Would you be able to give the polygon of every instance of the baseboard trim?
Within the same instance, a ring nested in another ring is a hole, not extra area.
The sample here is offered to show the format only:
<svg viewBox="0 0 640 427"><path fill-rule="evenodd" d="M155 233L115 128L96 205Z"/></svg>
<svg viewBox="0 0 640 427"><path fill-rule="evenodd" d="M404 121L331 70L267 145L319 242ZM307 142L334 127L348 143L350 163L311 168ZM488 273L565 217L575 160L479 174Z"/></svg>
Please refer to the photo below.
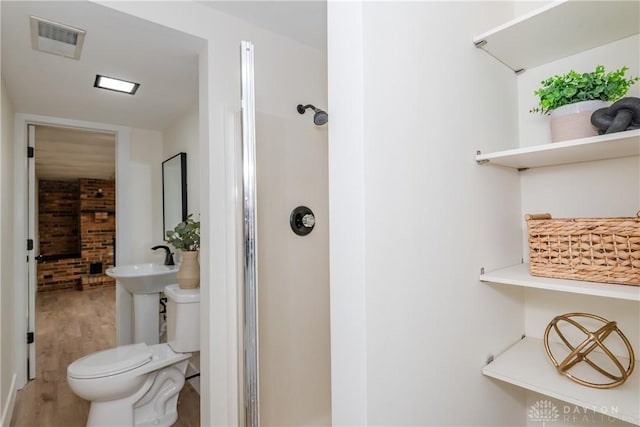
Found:
<svg viewBox="0 0 640 427"><path fill-rule="evenodd" d="M2 411L1 426L4 427L9 427L13 413L17 393L16 384L17 377L14 372L12 379L9 395L5 406Z"/></svg>

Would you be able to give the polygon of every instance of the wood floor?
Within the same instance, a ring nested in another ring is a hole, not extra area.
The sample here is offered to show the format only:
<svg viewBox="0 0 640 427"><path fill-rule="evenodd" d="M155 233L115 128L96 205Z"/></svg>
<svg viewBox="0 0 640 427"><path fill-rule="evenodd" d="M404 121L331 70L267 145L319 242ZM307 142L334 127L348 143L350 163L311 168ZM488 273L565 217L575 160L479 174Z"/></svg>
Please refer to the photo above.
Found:
<svg viewBox="0 0 640 427"><path fill-rule="evenodd" d="M85 425L89 409L89 402L75 396L68 386L66 380L66 369L71 362L80 357L89 353L115 346L115 287L107 287L82 291L59 291L38 294L36 300L36 379L28 383L18 394L10 427L81 427ZM175 426L186 427L195 427L200 425L200 414L199 396L187 383L180 394L178 406L179 418Z"/></svg>

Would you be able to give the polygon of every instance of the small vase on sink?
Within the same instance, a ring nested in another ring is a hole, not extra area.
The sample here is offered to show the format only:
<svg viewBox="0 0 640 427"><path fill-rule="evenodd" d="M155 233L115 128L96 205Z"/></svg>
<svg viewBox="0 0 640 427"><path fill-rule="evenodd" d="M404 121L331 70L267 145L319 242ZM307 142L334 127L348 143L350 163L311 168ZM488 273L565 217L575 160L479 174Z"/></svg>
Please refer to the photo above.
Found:
<svg viewBox="0 0 640 427"><path fill-rule="evenodd" d="M182 261L176 275L176 279L181 289L194 289L199 287L200 277L200 272L198 260L199 251L182 251Z"/></svg>
<svg viewBox="0 0 640 427"><path fill-rule="evenodd" d="M200 277L200 272L198 260L200 241L200 222L193 219L191 213L187 217L172 230L166 231L167 242L175 248L182 251L182 258L180 266L176 274L176 279L181 289L194 289L199 287Z"/></svg>

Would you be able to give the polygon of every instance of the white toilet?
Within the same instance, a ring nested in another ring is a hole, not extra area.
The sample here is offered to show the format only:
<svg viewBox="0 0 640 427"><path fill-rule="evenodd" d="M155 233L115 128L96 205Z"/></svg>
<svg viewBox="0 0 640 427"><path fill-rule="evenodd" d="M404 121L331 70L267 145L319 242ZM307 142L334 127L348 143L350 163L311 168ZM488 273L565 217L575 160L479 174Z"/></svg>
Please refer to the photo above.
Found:
<svg viewBox="0 0 640 427"><path fill-rule="evenodd" d="M167 343L148 346L144 343L120 346L90 354L75 361L67 367L67 381L74 394L91 402L90 410L87 422L88 427L100 426L107 427L146 426L163 427L172 425L178 419L177 406L178 394L184 385L186 368L192 351L199 351L199 318L200 296L199 289L182 289L176 284L165 287L165 294L168 298L167 309Z"/></svg>

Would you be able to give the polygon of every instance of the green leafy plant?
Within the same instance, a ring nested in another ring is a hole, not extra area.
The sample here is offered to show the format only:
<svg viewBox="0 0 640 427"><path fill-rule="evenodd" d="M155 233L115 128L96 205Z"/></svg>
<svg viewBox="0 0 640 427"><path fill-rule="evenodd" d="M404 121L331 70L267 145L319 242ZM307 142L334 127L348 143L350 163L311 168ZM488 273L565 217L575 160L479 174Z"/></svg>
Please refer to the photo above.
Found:
<svg viewBox="0 0 640 427"><path fill-rule="evenodd" d="M595 71L588 73L580 74L573 70L566 74L553 76L541 82L542 86L533 93L540 98L539 105L530 110L531 113L549 114L553 110L561 106L577 102L591 100L615 101L623 97L627 92L630 86L640 79L639 77L625 78L625 74L629 67L625 66L615 71L606 73L604 65L597 65Z"/></svg>
<svg viewBox="0 0 640 427"><path fill-rule="evenodd" d="M176 249L184 251L195 251L199 250L200 244L200 222L192 219L192 214L189 214L186 219L175 227L173 231L166 231L167 242L172 245Z"/></svg>

